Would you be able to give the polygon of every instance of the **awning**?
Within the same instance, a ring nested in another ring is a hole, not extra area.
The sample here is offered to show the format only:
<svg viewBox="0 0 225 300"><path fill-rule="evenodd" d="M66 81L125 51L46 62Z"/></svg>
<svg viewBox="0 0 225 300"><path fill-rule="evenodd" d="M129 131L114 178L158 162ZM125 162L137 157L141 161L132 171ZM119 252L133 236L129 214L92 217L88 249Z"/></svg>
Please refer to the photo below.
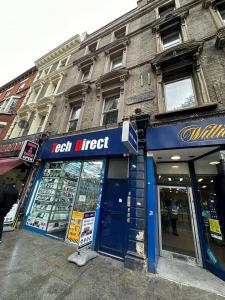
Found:
<svg viewBox="0 0 225 300"><path fill-rule="evenodd" d="M9 158L5 159L7 158L1 159L0 157L0 175L2 175L8 172L14 168L18 166L24 162L22 161L17 158Z"/></svg>

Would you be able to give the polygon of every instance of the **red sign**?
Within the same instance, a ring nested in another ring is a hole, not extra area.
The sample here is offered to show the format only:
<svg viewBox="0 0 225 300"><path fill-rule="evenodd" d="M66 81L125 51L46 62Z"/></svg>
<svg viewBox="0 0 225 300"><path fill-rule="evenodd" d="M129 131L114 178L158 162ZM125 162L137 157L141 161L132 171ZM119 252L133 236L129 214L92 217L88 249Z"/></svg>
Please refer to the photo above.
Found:
<svg viewBox="0 0 225 300"><path fill-rule="evenodd" d="M26 140L28 141L25 141L18 157L20 159L29 162L33 163L36 157L39 146L37 143L33 142Z"/></svg>

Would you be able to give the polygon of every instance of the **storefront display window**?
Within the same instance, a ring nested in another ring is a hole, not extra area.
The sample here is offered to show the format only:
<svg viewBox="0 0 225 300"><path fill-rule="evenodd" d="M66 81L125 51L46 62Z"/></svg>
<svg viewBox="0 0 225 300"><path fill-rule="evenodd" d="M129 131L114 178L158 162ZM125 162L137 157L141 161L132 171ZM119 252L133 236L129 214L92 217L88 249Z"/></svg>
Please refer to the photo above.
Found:
<svg viewBox="0 0 225 300"><path fill-rule="evenodd" d="M198 187L198 191L200 195L202 221L204 222L204 227L205 235L207 243L207 261L212 265L218 269L221 269L225 271L225 243L224 239L225 235L225 203L224 199L225 193L225 175L224 171L225 167L224 160L224 153L219 151L212 154L210 154L198 160L196 160L194 164Z"/></svg>
<svg viewBox="0 0 225 300"><path fill-rule="evenodd" d="M27 225L32 226L47 232L47 233L64 239L67 233L69 220L73 213L74 212L95 212L97 200L99 196L99 189L102 166L102 161L59 161L55 162L47 162L45 165L42 178L36 195L34 203L27 221Z"/></svg>

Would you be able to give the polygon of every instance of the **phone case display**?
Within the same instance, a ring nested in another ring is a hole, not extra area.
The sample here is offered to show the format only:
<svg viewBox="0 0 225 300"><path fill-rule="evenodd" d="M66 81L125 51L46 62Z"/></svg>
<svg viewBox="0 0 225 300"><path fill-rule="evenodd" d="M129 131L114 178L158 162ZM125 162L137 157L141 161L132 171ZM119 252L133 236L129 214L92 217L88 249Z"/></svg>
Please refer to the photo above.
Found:
<svg viewBox="0 0 225 300"><path fill-rule="evenodd" d="M101 192L100 188L101 184L102 169L103 163L102 161L87 161L83 163L79 186L74 204L67 235L67 239L69 242L77 244L78 248L81 248L88 245L92 243L93 237L95 218L95 212L98 200L100 196Z"/></svg>
<svg viewBox="0 0 225 300"><path fill-rule="evenodd" d="M64 230L67 226L70 213L76 194L77 187L79 176L80 176L81 162L60 162L50 162L46 164L41 183L40 183L39 187L31 213L27 221L28 225L36 227L43 230L47 230L48 233Z"/></svg>

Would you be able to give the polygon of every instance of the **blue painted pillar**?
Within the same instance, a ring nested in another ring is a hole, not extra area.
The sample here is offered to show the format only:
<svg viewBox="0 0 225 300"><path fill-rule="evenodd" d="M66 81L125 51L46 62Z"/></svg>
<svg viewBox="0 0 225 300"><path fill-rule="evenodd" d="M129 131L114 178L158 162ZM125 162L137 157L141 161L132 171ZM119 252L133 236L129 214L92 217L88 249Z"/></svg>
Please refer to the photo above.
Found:
<svg viewBox="0 0 225 300"><path fill-rule="evenodd" d="M155 273L156 271L158 255L159 255L158 230L158 211L157 194L156 179L155 166L154 161L152 155L148 153L147 156L147 181L146 185L147 193L147 257L148 261L147 263L148 271L151 272Z"/></svg>

